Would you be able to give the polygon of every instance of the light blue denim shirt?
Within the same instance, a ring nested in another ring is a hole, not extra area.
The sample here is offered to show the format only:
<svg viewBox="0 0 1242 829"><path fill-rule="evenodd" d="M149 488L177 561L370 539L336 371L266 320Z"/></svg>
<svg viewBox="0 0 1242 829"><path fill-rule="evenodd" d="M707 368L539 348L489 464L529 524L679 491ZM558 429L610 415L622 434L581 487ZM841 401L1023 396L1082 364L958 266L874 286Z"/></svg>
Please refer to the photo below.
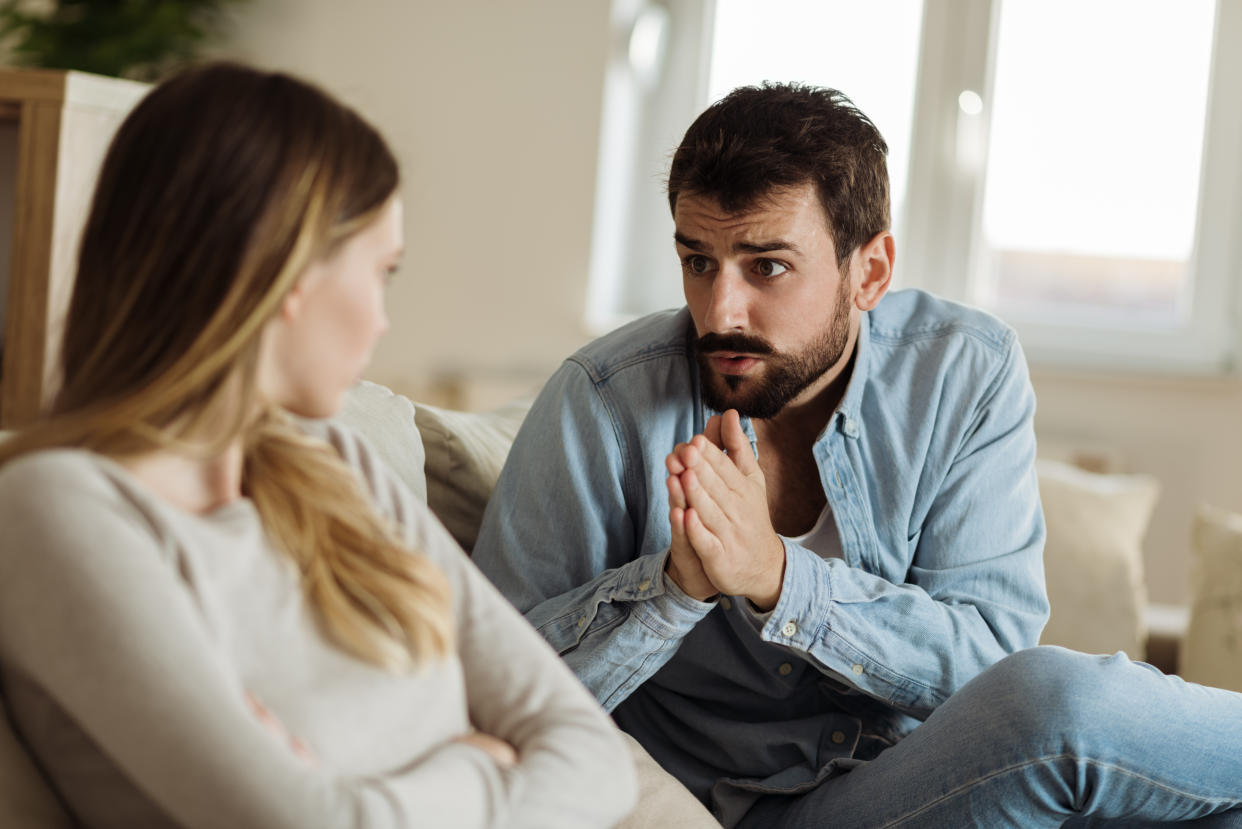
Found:
<svg viewBox="0 0 1242 829"><path fill-rule="evenodd" d="M824 493L839 533L842 557L823 557L787 539L781 598L771 614L755 615L744 598L699 602L685 595L663 574L670 538L664 459L674 446L701 431L712 412L701 402L691 319L686 309L649 315L590 344L568 359L542 390L517 436L483 521L473 559L565 659L607 710L662 763L729 822L730 799L747 792L800 791L893 743L975 675L1009 653L1035 644L1048 615L1042 563L1044 528L1035 476L1034 397L1014 332L987 314L915 291L899 291L862 316L853 372L842 401L813 446Z"/></svg>

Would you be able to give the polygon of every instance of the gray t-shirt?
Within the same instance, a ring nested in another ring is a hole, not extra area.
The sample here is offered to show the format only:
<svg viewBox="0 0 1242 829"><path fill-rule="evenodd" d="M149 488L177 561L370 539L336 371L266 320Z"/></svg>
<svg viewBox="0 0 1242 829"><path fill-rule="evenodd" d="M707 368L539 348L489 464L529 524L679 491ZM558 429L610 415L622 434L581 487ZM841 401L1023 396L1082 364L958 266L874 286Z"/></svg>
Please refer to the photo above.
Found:
<svg viewBox="0 0 1242 829"><path fill-rule="evenodd" d="M252 503L243 498L206 515L188 514L161 500L120 465L85 450L50 450L22 457L0 468L0 681L16 729L77 817L88 826L287 827L603 827L620 819L633 800L633 773L623 743L593 700L541 639L475 569L432 515L392 477L356 437L333 425L323 435L363 477L382 511L396 519L411 546L426 553L445 570L452 585L458 640L454 656L411 673L395 675L356 658L327 641L302 591L296 566L270 545ZM513 743L521 758L515 768L503 771L483 751L453 740L474 727ZM248 693L260 700L318 759L312 766L260 723L245 701Z"/></svg>

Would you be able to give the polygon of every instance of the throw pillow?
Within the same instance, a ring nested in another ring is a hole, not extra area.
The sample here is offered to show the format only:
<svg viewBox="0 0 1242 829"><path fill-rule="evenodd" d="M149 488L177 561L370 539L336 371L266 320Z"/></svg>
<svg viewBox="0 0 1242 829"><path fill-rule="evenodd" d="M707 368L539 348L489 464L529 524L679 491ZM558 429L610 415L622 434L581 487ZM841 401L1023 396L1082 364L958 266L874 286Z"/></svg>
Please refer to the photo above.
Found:
<svg viewBox="0 0 1242 829"><path fill-rule="evenodd" d="M1196 514L1192 537L1192 601L1190 621L1182 652L1180 674L1191 681L1242 692L1242 515L1202 505Z"/></svg>
<svg viewBox="0 0 1242 829"><path fill-rule="evenodd" d="M533 400L523 399L488 412L471 412L457 411L421 404L416 405L416 421L422 437L426 453L427 505L467 553L471 551L476 540L483 513L517 431Z"/></svg>
<svg viewBox="0 0 1242 829"><path fill-rule="evenodd" d="M1036 463L1047 530L1045 572L1052 615L1040 641L1091 653L1125 652L1134 660L1144 659L1146 594L1142 542L1159 490L1156 479L1145 475L1098 475L1061 462L1042 459Z"/></svg>
<svg viewBox="0 0 1242 829"><path fill-rule="evenodd" d="M348 392L343 408L335 419L359 433L381 457L389 469L395 473L420 500L427 501L427 485L424 470L424 446L415 422L414 406L410 400L379 384L363 381Z"/></svg>

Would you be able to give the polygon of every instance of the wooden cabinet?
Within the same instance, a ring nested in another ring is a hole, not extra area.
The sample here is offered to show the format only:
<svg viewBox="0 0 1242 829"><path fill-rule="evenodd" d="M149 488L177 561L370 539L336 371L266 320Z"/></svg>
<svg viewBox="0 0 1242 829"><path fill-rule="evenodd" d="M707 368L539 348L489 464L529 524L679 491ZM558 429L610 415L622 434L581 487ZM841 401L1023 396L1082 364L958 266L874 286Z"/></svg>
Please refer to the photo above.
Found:
<svg viewBox="0 0 1242 829"><path fill-rule="evenodd" d="M34 418L55 389L58 344L76 267L77 249L99 167L115 129L149 87L134 82L70 71L0 69L0 326L0 347L4 353L0 375L0 428L15 428Z"/></svg>

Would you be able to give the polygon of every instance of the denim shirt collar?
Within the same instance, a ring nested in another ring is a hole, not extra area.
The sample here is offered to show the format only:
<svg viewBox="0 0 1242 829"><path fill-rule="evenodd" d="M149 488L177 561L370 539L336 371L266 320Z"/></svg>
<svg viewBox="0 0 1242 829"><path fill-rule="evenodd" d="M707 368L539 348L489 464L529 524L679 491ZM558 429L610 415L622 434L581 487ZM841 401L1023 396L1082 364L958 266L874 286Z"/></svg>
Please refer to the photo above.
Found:
<svg viewBox="0 0 1242 829"><path fill-rule="evenodd" d="M834 427L839 430L848 438L857 439L860 433L860 411L869 369L870 355L870 313L865 311L860 314L859 327L851 373L841 401L816 440L816 447L825 442ZM739 422L757 458L759 449L751 418L743 415ZM711 417L722 413L702 402L704 424Z"/></svg>

